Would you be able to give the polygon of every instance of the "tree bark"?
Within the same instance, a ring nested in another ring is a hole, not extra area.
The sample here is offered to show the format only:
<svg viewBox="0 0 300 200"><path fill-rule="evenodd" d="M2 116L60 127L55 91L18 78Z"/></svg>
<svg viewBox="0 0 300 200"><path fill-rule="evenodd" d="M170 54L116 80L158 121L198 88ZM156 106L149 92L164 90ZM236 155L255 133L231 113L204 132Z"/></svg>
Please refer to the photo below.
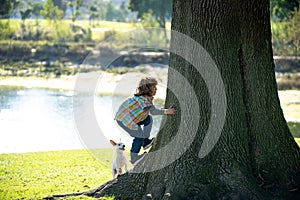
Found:
<svg viewBox="0 0 300 200"><path fill-rule="evenodd" d="M174 103L178 113L173 116L168 116L158 135L156 144L152 148L151 153L162 149L171 142L174 148L169 148L160 156L155 157L150 160L146 157L134 168L133 172L150 165L159 165L175 154L176 146L181 146L184 140L175 140L179 130L184 130L185 138L192 138L192 142L175 161L158 170L142 173L131 173L120 176L116 179L103 185L87 194L97 197L105 195L115 195L116 199L266 199L291 199L299 197L300 183L300 151L288 128L281 109L277 91L272 53L269 11L269 0L199 0L173 0L172 30L180 32L190 37L204 47L216 64L223 81L226 98L226 119L220 137L214 148L203 157L198 156L210 126L210 120L219 115L212 110L213 103L206 78L190 62L175 53L171 53L168 83L168 88L180 88L176 94L169 89L167 93L166 106ZM172 48L182 49L187 55L195 53L193 46L189 47L183 45L179 47L180 42L171 37ZM189 123L195 119L200 123L194 136L195 124ZM197 97L197 102L191 97L190 84ZM188 84L178 77L178 73L188 80ZM189 108L191 112L186 114L182 106ZM199 111L199 115L193 114L195 109Z"/></svg>

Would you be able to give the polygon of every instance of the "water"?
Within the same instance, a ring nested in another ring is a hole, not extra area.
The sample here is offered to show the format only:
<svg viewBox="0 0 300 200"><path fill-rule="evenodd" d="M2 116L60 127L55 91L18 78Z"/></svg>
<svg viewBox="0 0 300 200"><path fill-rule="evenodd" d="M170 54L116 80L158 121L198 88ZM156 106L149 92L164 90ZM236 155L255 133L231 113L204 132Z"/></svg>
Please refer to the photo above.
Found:
<svg viewBox="0 0 300 200"><path fill-rule="evenodd" d="M74 94L69 91L26 88L6 87L0 85L0 153L15 153L26 152L49 151L72 149L79 149L90 148L88 142L84 137L87 133L77 130L77 123L74 119L74 109L78 109L73 103ZM96 122L100 129L97 133L99 137L95 142L94 148L103 148L110 147L108 141L111 139L118 141L121 140L130 146L132 138L122 131L115 123L113 119L114 113L118 104L125 98L108 96L103 97L99 96L94 96L94 110L96 118ZM151 133L153 135L157 132L161 121L161 117L154 117L154 122L153 129Z"/></svg>

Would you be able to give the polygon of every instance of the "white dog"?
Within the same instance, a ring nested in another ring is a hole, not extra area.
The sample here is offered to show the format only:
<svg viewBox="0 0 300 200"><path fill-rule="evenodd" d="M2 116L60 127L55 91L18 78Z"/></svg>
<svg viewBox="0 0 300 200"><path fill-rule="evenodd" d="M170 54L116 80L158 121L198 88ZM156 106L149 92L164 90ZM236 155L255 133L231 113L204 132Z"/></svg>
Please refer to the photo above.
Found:
<svg viewBox="0 0 300 200"><path fill-rule="evenodd" d="M122 143L117 143L112 140L110 140L110 143L115 147L116 151L116 158L113 162L112 167L112 175L114 179L116 175L120 175L122 173L122 169L125 165L125 169L127 173L128 171L127 161L124 153L125 147L126 146Z"/></svg>

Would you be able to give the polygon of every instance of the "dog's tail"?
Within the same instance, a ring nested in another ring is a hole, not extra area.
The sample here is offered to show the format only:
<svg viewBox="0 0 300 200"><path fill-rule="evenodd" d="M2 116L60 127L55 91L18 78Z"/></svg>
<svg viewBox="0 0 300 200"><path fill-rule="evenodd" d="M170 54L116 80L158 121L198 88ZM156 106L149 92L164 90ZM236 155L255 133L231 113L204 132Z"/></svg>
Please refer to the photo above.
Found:
<svg viewBox="0 0 300 200"><path fill-rule="evenodd" d="M117 170L115 168L113 171L113 177L116 177L117 174Z"/></svg>

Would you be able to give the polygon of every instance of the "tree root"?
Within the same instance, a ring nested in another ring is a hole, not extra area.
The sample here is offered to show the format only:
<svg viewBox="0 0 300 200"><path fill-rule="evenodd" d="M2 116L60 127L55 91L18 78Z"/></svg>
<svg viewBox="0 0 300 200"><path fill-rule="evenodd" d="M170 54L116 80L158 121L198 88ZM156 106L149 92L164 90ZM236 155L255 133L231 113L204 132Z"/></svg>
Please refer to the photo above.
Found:
<svg viewBox="0 0 300 200"><path fill-rule="evenodd" d="M141 199L144 193L145 187L146 181L145 183L145 178L146 176L141 177L139 174L134 174L127 173L120 175L116 178L105 183L94 189L82 192L63 194L50 195L50 196L43 197L43 200L56 200L61 198L65 198L75 196L88 196L98 198L104 196L114 196L115 199Z"/></svg>

